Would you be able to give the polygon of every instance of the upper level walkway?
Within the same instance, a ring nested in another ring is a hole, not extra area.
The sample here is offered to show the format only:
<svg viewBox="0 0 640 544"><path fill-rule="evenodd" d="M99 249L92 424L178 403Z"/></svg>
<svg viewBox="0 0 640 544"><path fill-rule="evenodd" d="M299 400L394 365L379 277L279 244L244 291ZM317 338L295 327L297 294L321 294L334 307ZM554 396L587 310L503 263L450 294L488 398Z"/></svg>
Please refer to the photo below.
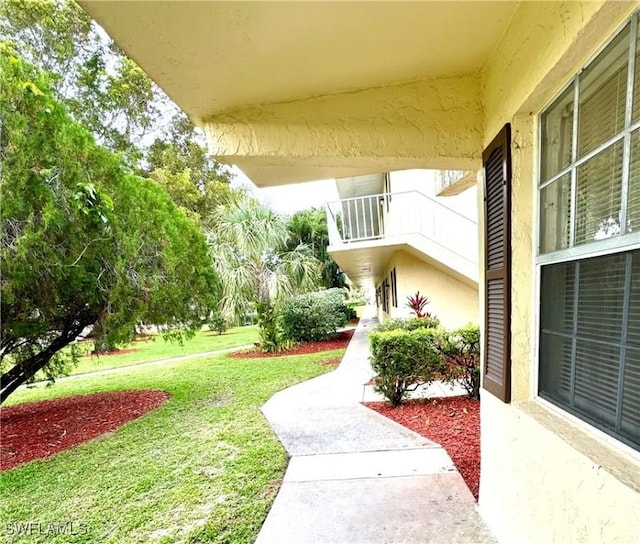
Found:
<svg viewBox="0 0 640 544"><path fill-rule="evenodd" d="M362 279L363 274L380 272L387 263L390 251L406 248L448 268L452 271L477 284L478 280L478 223L436 200L416 190L404 192L377 194L325 203L329 236L329 253L351 279L357 283Z"/></svg>

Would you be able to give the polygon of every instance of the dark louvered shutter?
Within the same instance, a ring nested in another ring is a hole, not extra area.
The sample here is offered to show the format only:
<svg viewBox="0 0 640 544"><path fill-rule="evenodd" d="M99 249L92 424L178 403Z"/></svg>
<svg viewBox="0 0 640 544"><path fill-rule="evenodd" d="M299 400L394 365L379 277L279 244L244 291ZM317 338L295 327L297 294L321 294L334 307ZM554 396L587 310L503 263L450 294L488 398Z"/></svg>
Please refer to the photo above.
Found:
<svg viewBox="0 0 640 544"><path fill-rule="evenodd" d="M483 387L504 402L509 402L511 394L510 363L510 338L511 242L510 238L511 192L511 180L510 125L507 124L483 153L485 208L485 357L483 376Z"/></svg>

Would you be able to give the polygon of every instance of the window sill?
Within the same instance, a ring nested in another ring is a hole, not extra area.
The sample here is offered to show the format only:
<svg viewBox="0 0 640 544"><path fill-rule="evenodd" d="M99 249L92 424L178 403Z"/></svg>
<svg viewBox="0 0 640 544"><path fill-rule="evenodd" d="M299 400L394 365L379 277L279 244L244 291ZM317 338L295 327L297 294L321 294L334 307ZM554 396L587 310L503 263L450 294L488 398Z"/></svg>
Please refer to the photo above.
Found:
<svg viewBox="0 0 640 544"><path fill-rule="evenodd" d="M538 423L558 436L573 448L609 473L625 485L640 493L640 453L593 428L587 424L551 405L540 399L513 404L519 409Z"/></svg>

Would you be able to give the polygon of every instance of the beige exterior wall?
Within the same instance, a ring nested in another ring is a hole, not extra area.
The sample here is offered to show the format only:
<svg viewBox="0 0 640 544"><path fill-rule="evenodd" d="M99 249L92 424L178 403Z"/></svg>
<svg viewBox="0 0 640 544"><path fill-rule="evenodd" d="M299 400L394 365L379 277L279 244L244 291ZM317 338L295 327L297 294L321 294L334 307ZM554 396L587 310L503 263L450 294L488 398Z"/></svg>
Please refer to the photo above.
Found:
<svg viewBox="0 0 640 544"><path fill-rule="evenodd" d="M474 221L477 221L477 192L475 186L469 188L456 195L450 196L436 196L439 189L437 178L440 171L434 170L414 169L412 170L395 171L390 173L390 192L395 192L418 191L439 203Z"/></svg>
<svg viewBox="0 0 640 544"><path fill-rule="evenodd" d="M482 471L480 493L480 510L485 519L501 543L536 544L560 543L565 544L637 544L640 533L640 495L632 484L633 477L638 482L638 464L624 454L606 445L606 441L595 438L592 433L532 401L508 407L483 390L481 401ZM614 467L617 472L615 477L611 472Z"/></svg>
<svg viewBox="0 0 640 544"><path fill-rule="evenodd" d="M536 115L538 111L594 53L598 48L619 26L639 3L635 2L597 0L585 2L521 2L504 36L483 71L482 100L484 107L484 143L488 144L508 119L517 113Z"/></svg>
<svg viewBox="0 0 640 544"><path fill-rule="evenodd" d="M408 317L413 315L410 309L405 306L407 296L413 295L418 291L429 299L430 303L426 309L440 319L443 326L450 329L461 327L470 323L479 324L478 301L478 290L462 282L438 268L403 251L398 251L392 257L385 273L387 277L395 266L397 278L398 308L390 306L390 313L385 315L379 308L379 318L396 317Z"/></svg>
<svg viewBox="0 0 640 544"><path fill-rule="evenodd" d="M421 81L274 104L268 104L217 116L206 123L211 152L220 160L236 164L250 177L260 179L263 185L281 184L296 181L301 169L316 179L349 176L413 168L473 169L478 166L482 132L482 108L478 100L480 81L478 74Z"/></svg>
<svg viewBox="0 0 640 544"><path fill-rule="evenodd" d="M479 509L494 532L504 543L625 543L638 542L640 531L640 455L582 422L536 398L538 278L535 263L536 248L537 116L544 105L553 97L624 21L638 3L611 2L573 3L547 5L533 2L522 4L484 74L485 144L509 121L512 125L513 186L512 192L512 404L504 404L483 390L481 409L482 466ZM481 208L479 225L481 231L485 221ZM480 307L485 308L482 289Z"/></svg>

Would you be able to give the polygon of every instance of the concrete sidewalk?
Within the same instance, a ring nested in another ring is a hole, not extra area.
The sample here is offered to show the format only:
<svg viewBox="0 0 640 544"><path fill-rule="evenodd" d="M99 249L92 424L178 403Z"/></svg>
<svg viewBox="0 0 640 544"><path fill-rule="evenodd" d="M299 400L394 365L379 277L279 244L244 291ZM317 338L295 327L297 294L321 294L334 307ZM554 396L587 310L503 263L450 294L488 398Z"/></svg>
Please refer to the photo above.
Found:
<svg viewBox="0 0 640 544"><path fill-rule="evenodd" d="M55 379L55 383L71 380L110 374L128 370L189 360L204 357L219 355L254 348L253 344L239 346L184 355L154 360L142 363L126 365L113 368L64 376ZM23 384L17 389L40 387L47 387L51 382L44 380L27 384Z"/></svg>
<svg viewBox="0 0 640 544"><path fill-rule="evenodd" d="M376 323L375 319L363 317L339 367L335 371L277 393L263 406L263 411L291 458L281 489L257 539L257 544L320 543L328 544L367 543L491 543L496 542L480 519L475 501L445 450L437 444L362 406L360 401L377 399L370 387L363 386L374 376L368 360L369 350L366 334Z"/></svg>

